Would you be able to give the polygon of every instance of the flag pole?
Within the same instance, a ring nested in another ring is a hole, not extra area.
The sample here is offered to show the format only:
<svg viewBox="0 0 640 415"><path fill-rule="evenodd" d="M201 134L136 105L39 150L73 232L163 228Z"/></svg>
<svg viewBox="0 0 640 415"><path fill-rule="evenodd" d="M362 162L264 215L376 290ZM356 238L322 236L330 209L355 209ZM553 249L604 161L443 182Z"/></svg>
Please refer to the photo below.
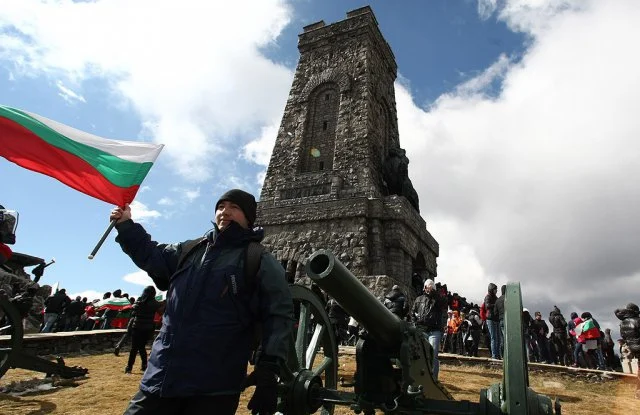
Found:
<svg viewBox="0 0 640 415"><path fill-rule="evenodd" d="M89 254L88 259L91 260L93 259L104 242L109 234L112 230L116 224L118 219L113 219L94 248L92 252Z"/></svg>

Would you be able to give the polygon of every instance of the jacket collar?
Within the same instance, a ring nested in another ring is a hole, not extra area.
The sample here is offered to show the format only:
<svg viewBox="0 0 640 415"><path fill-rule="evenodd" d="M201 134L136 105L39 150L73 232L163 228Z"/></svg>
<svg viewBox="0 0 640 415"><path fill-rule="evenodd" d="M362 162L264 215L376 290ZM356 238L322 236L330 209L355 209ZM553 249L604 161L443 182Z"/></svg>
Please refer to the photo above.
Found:
<svg viewBox="0 0 640 415"><path fill-rule="evenodd" d="M221 230L214 223L214 228L207 236L208 241L214 245L214 247L232 247L246 244L253 241L260 242L264 236L264 230L261 228L246 229L240 226L237 222L233 221L225 228Z"/></svg>

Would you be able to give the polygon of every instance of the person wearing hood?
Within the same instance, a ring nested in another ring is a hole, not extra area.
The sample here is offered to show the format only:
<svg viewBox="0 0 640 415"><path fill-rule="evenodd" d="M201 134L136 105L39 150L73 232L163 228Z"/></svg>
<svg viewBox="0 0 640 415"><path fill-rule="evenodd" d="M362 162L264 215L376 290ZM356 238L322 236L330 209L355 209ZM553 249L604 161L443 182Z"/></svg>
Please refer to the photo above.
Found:
<svg viewBox="0 0 640 415"><path fill-rule="evenodd" d="M614 313L619 320L621 320L620 325L620 334L624 341L625 341L634 357L640 358L640 309L635 303L630 303L624 308L615 310Z"/></svg>
<svg viewBox="0 0 640 415"><path fill-rule="evenodd" d="M138 391L131 400L124 414L208 414L215 408L215 414L234 414L238 406L240 394L245 386L257 385L247 407L254 413L272 414L276 411L278 380L281 368L288 355L288 346L293 327L293 303L282 265L268 252L262 251L259 267L254 280L245 279L244 266L246 252L250 243L262 241L263 229L253 229L257 205L253 195L238 189L232 189L223 194L216 203L214 228L195 243L188 241L172 244L160 244L154 241L141 225L133 222L129 205L113 208L110 217L119 233L116 240L137 266L146 271L160 290L167 290L166 307L160 332L153 344L149 360ZM255 363L254 371L247 378L247 368L256 334L256 323L261 327L261 352Z"/></svg>
<svg viewBox="0 0 640 415"><path fill-rule="evenodd" d="M554 355L556 360L555 363L566 366L570 364L568 352L567 337L567 323L559 308L555 304L553 310L550 312L549 321L554 329L551 335L551 345L555 351Z"/></svg>
<svg viewBox="0 0 640 415"><path fill-rule="evenodd" d="M577 341L575 333L575 329L576 325L575 320L579 317L577 313L578 312L571 312L569 321L567 323L567 328L569 335L569 340L571 344L571 348L575 351Z"/></svg>
<svg viewBox="0 0 640 415"><path fill-rule="evenodd" d="M402 320L404 320L406 316L408 309L406 298L404 294L400 289L399 285L394 285L391 291L386 295L384 300L384 304L391 312L397 316Z"/></svg>
<svg viewBox="0 0 640 415"><path fill-rule="evenodd" d="M499 315L495 308L495 306L497 299L497 286L493 283L488 284L488 292L484 299L484 302L487 315L486 321L488 330L489 331L490 341L491 357L494 359L501 359L500 351L501 349L500 342L500 338Z"/></svg>
<svg viewBox="0 0 640 415"><path fill-rule="evenodd" d="M628 354L627 359L632 358L640 359L640 309L635 303L629 303L624 309L617 309L613 312L620 321L620 334L628 350ZM639 370L636 391L635 395L636 399L640 399L640 372Z"/></svg>
<svg viewBox="0 0 640 415"><path fill-rule="evenodd" d="M482 332L482 320L479 315L478 311L474 308L472 308L467 315L468 329L466 336L464 340L464 344L467 345L470 340L471 344L467 348L469 356L478 357L479 344Z"/></svg>

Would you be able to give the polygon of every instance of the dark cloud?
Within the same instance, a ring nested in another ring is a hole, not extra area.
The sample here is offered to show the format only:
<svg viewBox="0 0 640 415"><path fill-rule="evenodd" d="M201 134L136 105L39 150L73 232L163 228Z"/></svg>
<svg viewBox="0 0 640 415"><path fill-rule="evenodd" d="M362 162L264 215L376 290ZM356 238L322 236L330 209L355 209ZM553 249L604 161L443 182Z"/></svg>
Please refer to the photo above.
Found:
<svg viewBox="0 0 640 415"><path fill-rule="evenodd" d="M529 33L531 42L518 63L501 58L483 73L440 98L427 109L416 107L407 88L397 85L397 98L401 143L410 158L410 174L421 199L422 212L433 235L440 241L439 278L477 302L483 298L488 282L521 281L525 300L530 309L540 308L546 318L555 303L567 314L571 311L591 311L600 322L618 327L613 310L637 298L640 279L640 220L640 187L636 184L640 173L640 119L638 109L640 58L630 52L640 31L632 22L640 19L640 2L581 2L558 9L549 2L540 2L541 10L523 10L508 4L499 14L513 29ZM499 78L503 86L497 97L486 93Z"/></svg>

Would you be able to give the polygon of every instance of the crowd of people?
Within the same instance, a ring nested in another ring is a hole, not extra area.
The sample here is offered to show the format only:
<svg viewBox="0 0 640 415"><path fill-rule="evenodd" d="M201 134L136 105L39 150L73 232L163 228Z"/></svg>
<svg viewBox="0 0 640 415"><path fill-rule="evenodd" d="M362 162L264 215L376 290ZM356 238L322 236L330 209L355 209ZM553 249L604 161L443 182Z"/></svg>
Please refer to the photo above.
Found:
<svg viewBox="0 0 640 415"><path fill-rule="evenodd" d="M62 288L53 293L45 300L42 324L40 332L44 333L55 332L64 332L80 330L115 329L127 328L131 322L132 314L135 309L136 299L118 289L111 292L104 293L103 297L90 301L77 295L73 300L66 294L66 290ZM155 320L157 328L161 321L161 313L156 313Z"/></svg>
<svg viewBox="0 0 640 415"><path fill-rule="evenodd" d="M425 330L432 346L441 352L473 356L478 356L480 346L486 347L493 359L502 359L504 352L504 297L506 286L501 286L501 296L497 295L497 286L492 282L482 303L476 304L455 292L451 293L445 285L428 280L423 284L424 292L410 305L407 297L396 284L381 300L390 311L401 319L414 322ZM523 334L528 361L604 370L621 370L621 358L633 355L629 348L639 348L640 340L632 334L640 325L638 307L631 303L625 308L614 311L627 335L614 341L610 328L603 329L590 312L571 312L568 320L558 307L554 306L546 321L539 310L532 315L526 307L522 311ZM60 289L46 299L40 331L44 333L83 330L125 328L129 329L115 348L116 355L128 337L134 338L132 343L142 359L142 367L146 369L146 356L142 350L152 336L153 330L160 328L165 301L154 296L152 304L153 315L149 317L146 310L144 319L144 335L132 336L131 331L137 299L119 289L105 293L101 299L88 300L79 296L72 299L67 296L65 289ZM334 299L328 299L326 309L338 343L355 346L361 329L357 321L348 315ZM32 308L36 288L30 287L24 292L16 288L11 301L18 309L24 319ZM147 287L140 299L147 301L151 287ZM124 370L131 373L132 360Z"/></svg>
<svg viewBox="0 0 640 415"><path fill-rule="evenodd" d="M428 279L423 283L423 289L411 304L398 285L394 285L389 293L379 299L394 314L402 320L410 321L421 327L434 350L434 374L437 378L439 367L437 356L438 352L450 353L477 357L481 346L487 348L492 359L500 360L504 357L505 301L506 284L502 286L500 296L496 284L490 283L483 301L478 304L469 301L458 293L449 291L447 285ZM528 361L533 362L603 370L622 370L620 357L633 357L632 349L640 352L640 314L636 305L631 302L626 308L615 311L615 315L621 320L620 328L621 338L614 342L610 328L602 329L599 323L589 311L571 313L568 320L556 305L549 312L548 320L544 319L541 311L530 312L526 307L522 309L523 339ZM343 310L335 300L329 299L326 307L338 343L353 345L358 337L359 330L358 323Z"/></svg>

